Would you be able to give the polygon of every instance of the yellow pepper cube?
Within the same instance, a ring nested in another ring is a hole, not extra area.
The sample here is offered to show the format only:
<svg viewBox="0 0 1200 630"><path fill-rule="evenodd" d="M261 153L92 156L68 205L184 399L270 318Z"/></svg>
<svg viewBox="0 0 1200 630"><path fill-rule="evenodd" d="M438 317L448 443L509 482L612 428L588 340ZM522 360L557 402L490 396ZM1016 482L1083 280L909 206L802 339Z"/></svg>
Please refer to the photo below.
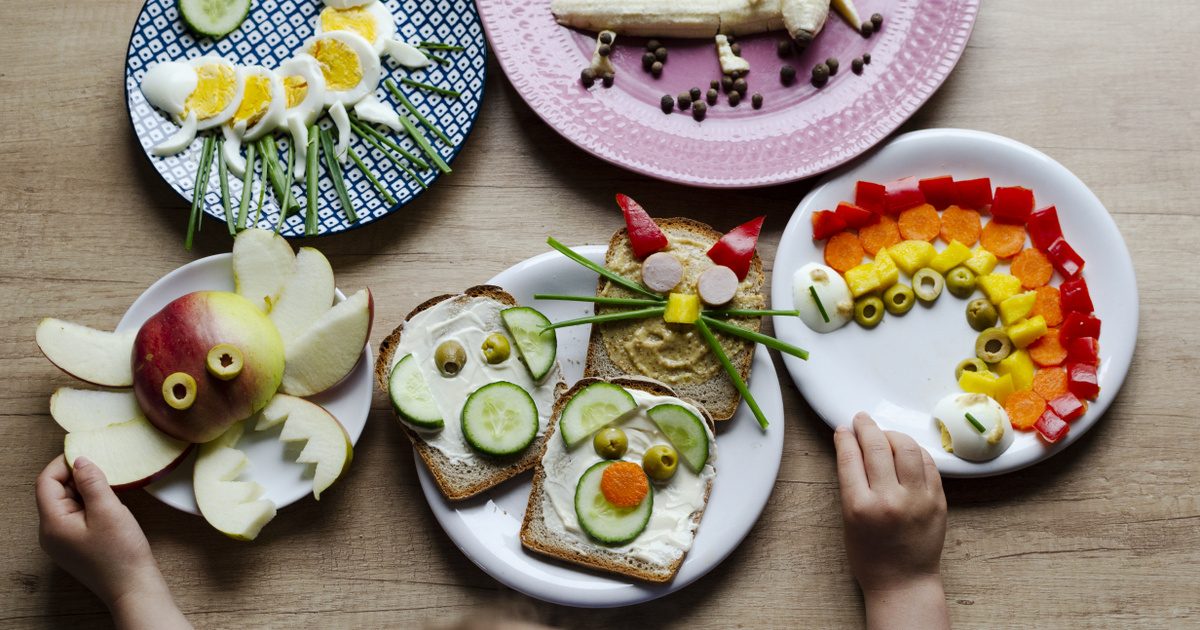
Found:
<svg viewBox="0 0 1200 630"><path fill-rule="evenodd" d="M964 392L988 395L993 391L997 376L990 372L977 372L965 370L961 374L959 380L959 386Z"/></svg>
<svg viewBox="0 0 1200 630"><path fill-rule="evenodd" d="M1013 386L1016 391L1031 389L1036 368L1028 352L1022 349L1012 353L996 365L997 372L1001 375L1011 375Z"/></svg>
<svg viewBox="0 0 1200 630"><path fill-rule="evenodd" d="M957 240L953 240L946 248L933 257L928 266L944 276L947 272L971 258L972 254L971 250L966 246Z"/></svg>
<svg viewBox="0 0 1200 630"><path fill-rule="evenodd" d="M663 317L665 321L669 323L690 324L694 323L699 319L701 310L699 296L692 294L670 293Z"/></svg>
<svg viewBox="0 0 1200 630"><path fill-rule="evenodd" d="M1036 301L1036 292L1032 291L1028 291L1008 298L1001 302L999 308L1000 316L1001 320L1005 326L1010 326L1023 319L1031 312Z"/></svg>
<svg viewBox="0 0 1200 630"><path fill-rule="evenodd" d="M855 298L877 290L881 287L876 267L874 263L864 263L850 269L845 272L844 276L848 286L852 294Z"/></svg>
<svg viewBox="0 0 1200 630"><path fill-rule="evenodd" d="M997 378L993 386L993 390L989 395L998 402L1003 405L1007 398L1016 391L1013 376L1010 374L1003 374Z"/></svg>
<svg viewBox="0 0 1200 630"><path fill-rule="evenodd" d="M996 267L998 260L994 254L978 246L973 252L971 257L961 264L966 267L979 276L990 274Z"/></svg>
<svg viewBox="0 0 1200 630"><path fill-rule="evenodd" d="M1039 315L1032 318L1018 322L1018 323L1008 327L1006 331L1014 345L1018 348L1025 348L1040 338L1047 333L1048 327L1043 316Z"/></svg>
<svg viewBox="0 0 1200 630"><path fill-rule="evenodd" d="M986 274L978 277L977 282L978 286L992 303L998 305L1005 300L1018 294L1021 290L1020 280L1014 276L1007 274Z"/></svg>
<svg viewBox="0 0 1200 630"><path fill-rule="evenodd" d="M912 276L919 269L928 266L930 262L937 253L935 247L929 242L918 240L907 240L888 248L888 252L896 265L908 276Z"/></svg>
<svg viewBox="0 0 1200 630"><path fill-rule="evenodd" d="M878 281L880 289L887 289L896 284L899 279L899 270L893 259L886 249L881 249L877 254L874 261L874 271Z"/></svg>

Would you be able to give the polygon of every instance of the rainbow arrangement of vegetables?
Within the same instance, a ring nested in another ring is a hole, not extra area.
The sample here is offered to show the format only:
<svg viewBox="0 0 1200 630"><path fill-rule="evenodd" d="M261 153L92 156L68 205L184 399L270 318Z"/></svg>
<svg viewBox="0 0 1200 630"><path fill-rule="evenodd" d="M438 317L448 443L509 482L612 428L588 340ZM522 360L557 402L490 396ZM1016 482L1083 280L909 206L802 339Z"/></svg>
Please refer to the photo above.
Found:
<svg viewBox="0 0 1200 630"><path fill-rule="evenodd" d="M1101 321L1096 315L1084 273L1085 261L1065 239L1055 205L1038 208L1033 190L1019 186L992 187L989 177L956 181L949 175L923 179L909 177L887 183L857 182L853 201L812 214L813 240L824 241L824 262L843 277L854 302L854 319L866 327L878 326L885 313L903 316L917 300L933 302L944 288L958 298L969 299L981 292L983 297L971 300L966 307L966 322L979 333L974 356L959 363L955 373L962 391L986 395L1002 404L1013 428L1036 431L1046 442L1057 442L1069 432L1069 423L1085 414L1087 402L1099 396L1098 374ZM911 278L912 287L901 282L901 272ZM946 247L934 247L940 239Z"/></svg>

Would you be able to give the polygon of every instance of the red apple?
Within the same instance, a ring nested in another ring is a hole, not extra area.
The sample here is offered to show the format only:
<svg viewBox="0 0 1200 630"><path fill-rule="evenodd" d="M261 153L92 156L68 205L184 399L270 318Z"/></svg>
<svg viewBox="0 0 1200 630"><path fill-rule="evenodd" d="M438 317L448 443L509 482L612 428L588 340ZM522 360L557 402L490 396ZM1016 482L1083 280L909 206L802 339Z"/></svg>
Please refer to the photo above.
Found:
<svg viewBox="0 0 1200 630"><path fill-rule="evenodd" d="M265 314L245 298L234 293L210 291L192 293L177 299L150 318L139 331L134 342L132 357L134 390L139 406L155 427L172 437L194 443L207 442L219 436L232 424L249 417L264 407L279 388L284 370L284 347L278 331ZM210 352L220 344L227 344L218 349L210 362ZM240 371L235 370L239 359L241 363ZM233 370L222 370L222 363Z"/></svg>

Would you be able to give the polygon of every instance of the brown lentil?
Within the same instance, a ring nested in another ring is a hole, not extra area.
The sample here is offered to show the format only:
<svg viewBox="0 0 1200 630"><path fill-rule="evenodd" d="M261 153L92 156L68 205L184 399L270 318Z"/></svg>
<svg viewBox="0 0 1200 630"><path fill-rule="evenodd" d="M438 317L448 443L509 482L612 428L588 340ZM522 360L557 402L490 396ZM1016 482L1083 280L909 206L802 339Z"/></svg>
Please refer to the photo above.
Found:
<svg viewBox="0 0 1200 630"><path fill-rule="evenodd" d="M864 60L857 57L852 60L852 64L851 66L852 70L855 74L862 75L864 68Z"/></svg>
<svg viewBox="0 0 1200 630"><path fill-rule="evenodd" d="M585 88L589 88L594 85L596 78L596 72L590 67L584 69L581 73L580 79Z"/></svg>
<svg viewBox="0 0 1200 630"><path fill-rule="evenodd" d="M611 53L611 46L608 44L601 44L597 49L597 53L602 57L608 57Z"/></svg>
<svg viewBox="0 0 1200 630"><path fill-rule="evenodd" d="M658 47L654 52L656 59L661 62L667 62L668 53L667 49L664 47Z"/></svg>
<svg viewBox="0 0 1200 630"><path fill-rule="evenodd" d="M643 54L642 61L642 66L645 71L649 71L656 60L655 55L651 52L647 52Z"/></svg>
<svg viewBox="0 0 1200 630"><path fill-rule="evenodd" d="M684 92L679 94L676 98L677 103L678 107L681 111L685 111L691 108L692 100L690 96L687 92Z"/></svg>
<svg viewBox="0 0 1200 630"><path fill-rule="evenodd" d="M600 42L607 45L612 44L613 40L612 34L608 32L604 32L600 34L599 39Z"/></svg>
<svg viewBox="0 0 1200 630"><path fill-rule="evenodd" d="M821 87L827 83L830 73L829 67L823 63L820 63L813 67L811 81L814 86Z"/></svg>
<svg viewBox="0 0 1200 630"><path fill-rule="evenodd" d="M736 43L732 43L730 47L732 53L736 56L741 56L741 49L740 44Z"/></svg>
<svg viewBox="0 0 1200 630"><path fill-rule="evenodd" d="M862 57L864 64L870 64L871 62L871 54L869 53L865 53Z"/></svg>
<svg viewBox="0 0 1200 630"><path fill-rule="evenodd" d="M826 60L825 64L829 69L830 76L836 75L840 64L836 57L831 57Z"/></svg>
<svg viewBox="0 0 1200 630"><path fill-rule="evenodd" d="M690 89L689 94L693 102L701 101L702 96L702 90L698 87L694 87Z"/></svg>
<svg viewBox="0 0 1200 630"><path fill-rule="evenodd" d="M721 83L723 91L727 94L733 91L733 80L730 76L726 75L721 79Z"/></svg>
<svg viewBox="0 0 1200 630"><path fill-rule="evenodd" d="M788 40L778 40L777 45L777 55L782 58L789 57L793 54L793 48L792 43Z"/></svg>
<svg viewBox="0 0 1200 630"><path fill-rule="evenodd" d="M663 70L663 63L660 61L655 61L651 67L651 74L656 78L661 77Z"/></svg>
<svg viewBox="0 0 1200 630"><path fill-rule="evenodd" d="M732 107L736 107L740 104L742 97L740 92L734 91L728 95L729 105Z"/></svg>
<svg viewBox="0 0 1200 630"><path fill-rule="evenodd" d="M870 22L863 22L860 28L861 35L865 38L869 38L874 32L874 28Z"/></svg>
<svg viewBox="0 0 1200 630"><path fill-rule="evenodd" d="M710 88L713 89L719 89L720 87L720 81L718 80L712 80L710 83Z"/></svg>
<svg viewBox="0 0 1200 630"><path fill-rule="evenodd" d="M786 64L780 68L780 76L782 84L786 86L792 84L796 78L796 71L793 66Z"/></svg>
<svg viewBox="0 0 1200 630"><path fill-rule="evenodd" d="M696 102L692 108L692 112L693 118L697 121L701 121L705 118L707 111L707 106L702 102Z"/></svg>
<svg viewBox="0 0 1200 630"><path fill-rule="evenodd" d="M733 88L735 92L740 93L744 97L748 90L748 84L746 79L738 77L734 82Z"/></svg>
<svg viewBox="0 0 1200 630"><path fill-rule="evenodd" d="M763 102L763 97L761 93L756 93L751 97L752 105L754 109L761 109Z"/></svg>
<svg viewBox="0 0 1200 630"><path fill-rule="evenodd" d="M669 95L663 95L661 99L660 105L662 110L665 114L669 114L673 111L674 107L674 102L673 98Z"/></svg>
<svg viewBox="0 0 1200 630"><path fill-rule="evenodd" d="M880 31L883 21L883 16L879 13L875 13L870 17L870 21L875 31Z"/></svg>
<svg viewBox="0 0 1200 630"><path fill-rule="evenodd" d="M604 72L602 76L602 82L603 86L607 88L612 87L614 83L615 77L614 73L610 72Z"/></svg>
<svg viewBox="0 0 1200 630"><path fill-rule="evenodd" d="M646 44L646 49L651 52L653 52L661 47L661 43L655 39L650 39Z"/></svg>
<svg viewBox="0 0 1200 630"><path fill-rule="evenodd" d="M707 91L706 98L709 105L714 105L717 103L719 96L719 92L716 88L711 88Z"/></svg>

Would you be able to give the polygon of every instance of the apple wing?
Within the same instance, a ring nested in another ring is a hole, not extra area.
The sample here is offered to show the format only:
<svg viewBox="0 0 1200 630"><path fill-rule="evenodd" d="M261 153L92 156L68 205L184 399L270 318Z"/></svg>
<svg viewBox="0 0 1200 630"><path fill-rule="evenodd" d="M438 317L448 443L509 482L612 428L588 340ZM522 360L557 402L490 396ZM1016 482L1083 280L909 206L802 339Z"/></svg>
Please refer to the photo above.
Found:
<svg viewBox="0 0 1200 630"><path fill-rule="evenodd" d="M112 391L87 390L64 387L56 390L50 400L50 413L55 422L68 433L95 430L114 424L124 423L143 416L132 390Z"/></svg>
<svg viewBox="0 0 1200 630"><path fill-rule="evenodd" d="M283 237L266 230L255 228L241 231L235 239L232 254L232 264L236 292L249 300L265 312L269 312L287 280L293 272L295 264L295 256L289 243Z"/></svg>
<svg viewBox="0 0 1200 630"><path fill-rule="evenodd" d="M45 356L58 367L74 377L100 386L117 387L127 387L133 384L131 361L132 349L135 336L134 331L120 332L108 332L53 318L46 318L39 323L35 335L37 344Z"/></svg>
<svg viewBox="0 0 1200 630"><path fill-rule="evenodd" d="M308 328L305 333L290 342L285 339L285 368L280 391L296 396L309 396L323 391L335 385L351 372L359 360L370 333L373 316L373 303L370 291L363 289L330 309Z"/></svg>
<svg viewBox="0 0 1200 630"><path fill-rule="evenodd" d="M278 329L282 339L287 343L297 338L332 307L335 296L334 272L324 254L313 248L305 247L300 249L296 257L295 271L283 286L278 298L268 316Z"/></svg>
<svg viewBox="0 0 1200 630"><path fill-rule="evenodd" d="M248 464L248 459L243 452L234 448L244 429L244 423L237 423L218 438L201 446L193 471L193 488L199 509L210 525L232 538L240 540L254 540L265 525L276 516L276 507L271 501L261 498L266 491L261 485L252 481L236 480Z"/></svg>
<svg viewBox="0 0 1200 630"><path fill-rule="evenodd" d="M119 490L143 486L166 474L182 461L193 445L172 438L159 431L143 417L139 416L133 420L88 431L80 431L66 434L64 441L64 455L69 464L82 456L94 462L105 474L110 485Z"/></svg>
<svg viewBox="0 0 1200 630"><path fill-rule="evenodd" d="M353 447L348 434L338 420L324 408L307 400L278 393L260 414L255 430L265 430L283 423L280 440L286 442L306 442L296 461L303 464L314 464L313 490L314 498L319 500L321 492L331 486L347 469L352 459Z"/></svg>

